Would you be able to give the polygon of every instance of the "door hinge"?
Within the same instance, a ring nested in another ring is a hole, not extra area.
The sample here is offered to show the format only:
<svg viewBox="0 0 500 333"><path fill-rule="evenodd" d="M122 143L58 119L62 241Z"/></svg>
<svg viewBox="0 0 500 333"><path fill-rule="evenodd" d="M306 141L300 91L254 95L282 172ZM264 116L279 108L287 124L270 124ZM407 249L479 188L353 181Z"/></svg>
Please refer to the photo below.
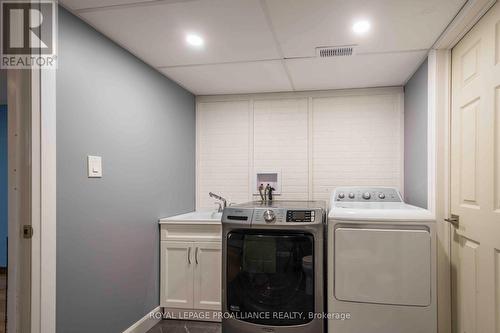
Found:
<svg viewBox="0 0 500 333"><path fill-rule="evenodd" d="M459 216L452 213L450 218L443 219L447 222L448 222L456 228L458 229L459 227Z"/></svg>
<svg viewBox="0 0 500 333"><path fill-rule="evenodd" d="M31 239L33 236L33 227L30 225L24 225L23 228L23 238L27 239Z"/></svg>

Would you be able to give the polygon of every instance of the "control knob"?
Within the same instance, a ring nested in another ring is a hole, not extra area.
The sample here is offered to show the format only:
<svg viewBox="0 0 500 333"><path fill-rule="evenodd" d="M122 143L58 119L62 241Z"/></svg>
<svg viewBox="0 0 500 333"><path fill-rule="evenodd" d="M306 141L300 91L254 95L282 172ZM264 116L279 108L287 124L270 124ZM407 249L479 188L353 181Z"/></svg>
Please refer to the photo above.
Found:
<svg viewBox="0 0 500 333"><path fill-rule="evenodd" d="M355 194L351 192L352 193L348 193L350 194L348 195L350 199L354 199L355 198Z"/></svg>
<svg viewBox="0 0 500 333"><path fill-rule="evenodd" d="M385 194L383 193L381 193L377 196L381 199L385 199Z"/></svg>
<svg viewBox="0 0 500 333"><path fill-rule="evenodd" d="M343 193L339 193L338 196L339 199L344 199L345 198L345 194Z"/></svg>
<svg viewBox="0 0 500 333"><path fill-rule="evenodd" d="M365 192L366 193L363 193L362 197L364 198L362 199L369 200L371 198L371 194L369 192Z"/></svg>
<svg viewBox="0 0 500 333"><path fill-rule="evenodd" d="M275 213L271 210L266 210L263 215L265 222L269 223L273 222L276 218L276 217Z"/></svg>

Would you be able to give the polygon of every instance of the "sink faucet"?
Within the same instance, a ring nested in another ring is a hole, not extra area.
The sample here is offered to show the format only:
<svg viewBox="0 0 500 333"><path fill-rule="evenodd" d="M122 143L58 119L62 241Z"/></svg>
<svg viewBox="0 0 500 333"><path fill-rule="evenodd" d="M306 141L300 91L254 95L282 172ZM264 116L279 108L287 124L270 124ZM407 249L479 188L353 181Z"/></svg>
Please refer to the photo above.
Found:
<svg viewBox="0 0 500 333"><path fill-rule="evenodd" d="M209 192L209 196L212 198L213 198L222 202L222 204L219 203L219 205L218 212L222 212L224 208L228 207L227 206L227 200L221 196L213 193L214 192Z"/></svg>

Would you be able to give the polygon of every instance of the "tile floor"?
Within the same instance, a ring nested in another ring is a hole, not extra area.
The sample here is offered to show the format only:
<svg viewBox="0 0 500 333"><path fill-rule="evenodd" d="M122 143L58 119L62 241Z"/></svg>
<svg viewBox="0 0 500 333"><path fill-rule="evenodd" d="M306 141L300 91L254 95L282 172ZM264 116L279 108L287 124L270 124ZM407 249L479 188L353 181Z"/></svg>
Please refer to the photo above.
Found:
<svg viewBox="0 0 500 333"><path fill-rule="evenodd" d="M163 320L146 333L221 333L221 323L205 322L195 321L173 320Z"/></svg>

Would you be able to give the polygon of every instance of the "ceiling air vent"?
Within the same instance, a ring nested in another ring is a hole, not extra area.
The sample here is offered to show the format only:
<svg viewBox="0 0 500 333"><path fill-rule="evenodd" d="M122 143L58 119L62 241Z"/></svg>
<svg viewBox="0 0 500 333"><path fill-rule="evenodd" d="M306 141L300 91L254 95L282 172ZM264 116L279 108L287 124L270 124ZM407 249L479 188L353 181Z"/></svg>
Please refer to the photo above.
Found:
<svg viewBox="0 0 500 333"><path fill-rule="evenodd" d="M348 56L352 56L354 52L354 46L342 46L338 47L320 47L316 49L317 51L317 56L322 57L320 58L331 57Z"/></svg>

